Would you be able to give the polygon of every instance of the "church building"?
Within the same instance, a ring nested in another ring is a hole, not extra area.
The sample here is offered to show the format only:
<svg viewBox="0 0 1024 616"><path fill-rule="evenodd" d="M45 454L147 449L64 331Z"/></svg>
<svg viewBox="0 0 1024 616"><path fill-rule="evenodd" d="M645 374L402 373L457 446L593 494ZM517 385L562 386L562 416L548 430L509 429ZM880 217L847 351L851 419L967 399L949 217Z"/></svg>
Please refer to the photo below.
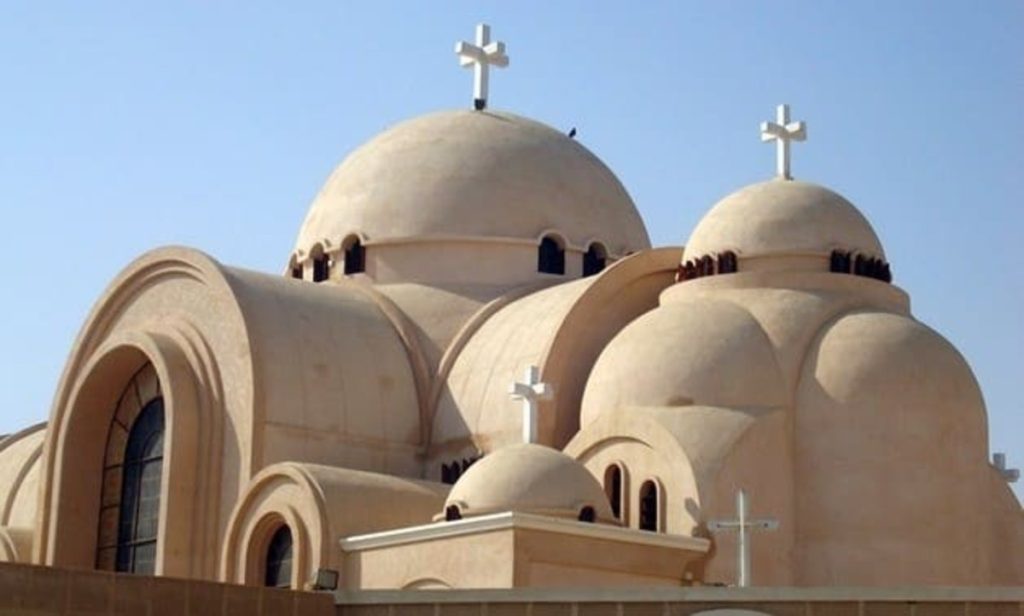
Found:
<svg viewBox="0 0 1024 616"><path fill-rule="evenodd" d="M540 122L489 107L486 73L509 62L504 48L481 26L474 42L456 46L462 63L476 72L473 108L431 113L397 124L355 150L334 170L313 202L279 273L250 272L185 247L156 248L127 265L97 301L69 352L48 421L0 439L0 560L292 588L387 589L733 585L788 586L1024 586L1024 511L1008 485L1008 472L989 462L986 410L977 381L957 348L914 317L880 239L854 203L824 186L792 178L789 147L807 134L784 105L760 133L778 148L776 176L737 190L710 206L684 246L652 247L637 208L613 171L577 140Z"/></svg>

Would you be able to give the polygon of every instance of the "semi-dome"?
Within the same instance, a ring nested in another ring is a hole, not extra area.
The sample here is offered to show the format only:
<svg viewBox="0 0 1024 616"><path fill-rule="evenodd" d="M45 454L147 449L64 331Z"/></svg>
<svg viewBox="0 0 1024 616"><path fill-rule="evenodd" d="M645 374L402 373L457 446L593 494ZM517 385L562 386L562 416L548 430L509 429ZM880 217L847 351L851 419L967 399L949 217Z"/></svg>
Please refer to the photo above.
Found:
<svg viewBox="0 0 1024 616"><path fill-rule="evenodd" d="M613 255L649 248L649 240L642 221L628 193L609 168L579 142L543 124L508 113L462 110L433 113L398 124L358 148L336 168L311 206L297 239L296 250L307 252L323 240L339 245L354 233L369 241L417 238L508 238L536 241L547 231L558 232L569 244L584 247L591 241L600 241Z"/></svg>
<svg viewBox="0 0 1024 616"><path fill-rule="evenodd" d="M590 508L594 515L593 520L602 523L617 524L604 491L598 482L581 463L561 452L538 444L519 444L501 448L486 456L469 468L454 485L445 504L445 512L455 507L462 518L509 511L575 519L584 517L584 509ZM446 517L444 512L437 517Z"/></svg>
<svg viewBox="0 0 1024 616"><path fill-rule="evenodd" d="M775 179L745 187L727 196L716 204L697 225L686 245L683 261L731 251L741 257L828 255L834 249L884 259L883 247L869 222L851 202L830 189L809 182Z"/></svg>
<svg viewBox="0 0 1024 616"><path fill-rule="evenodd" d="M630 407L661 407L703 405L733 408L776 408L786 405L786 388L772 342L758 321L745 309L730 301L699 297L686 299L675 298L631 322L608 345L600 355L588 379L581 407L581 426L588 425L604 412L617 412Z"/></svg>

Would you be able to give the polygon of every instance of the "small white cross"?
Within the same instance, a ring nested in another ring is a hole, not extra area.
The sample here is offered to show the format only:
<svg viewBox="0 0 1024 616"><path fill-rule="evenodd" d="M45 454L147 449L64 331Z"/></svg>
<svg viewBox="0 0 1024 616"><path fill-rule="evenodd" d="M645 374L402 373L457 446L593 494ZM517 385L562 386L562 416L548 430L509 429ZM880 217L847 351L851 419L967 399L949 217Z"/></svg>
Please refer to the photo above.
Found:
<svg viewBox="0 0 1024 616"><path fill-rule="evenodd" d="M509 59L505 52L505 44L501 42L490 42L490 26L486 24L478 24L476 31L476 45L464 41L456 43L455 51L459 58L460 65L464 67L474 66L474 109L481 110L486 108L488 95L489 69L491 65L500 68L508 67Z"/></svg>
<svg viewBox="0 0 1024 616"><path fill-rule="evenodd" d="M993 465L1005 480L1009 483L1014 483L1020 478L1020 471L1017 469L1011 469L1006 467L1006 457L1004 453L993 453Z"/></svg>
<svg viewBox="0 0 1024 616"><path fill-rule="evenodd" d="M550 400L553 396L553 387L539 381L539 369L532 365L527 368L524 379L526 383L513 383L508 390L513 399L523 399L522 413L523 417L522 426L523 442L528 443L536 443L538 438L537 417L538 402L542 400Z"/></svg>
<svg viewBox="0 0 1024 616"><path fill-rule="evenodd" d="M749 519L747 494L741 489L737 494L736 500L737 520L715 520L707 522L707 528L712 532L738 531L738 586L745 587L750 586L750 551L748 534L752 530L763 530L772 531L778 528L778 521L771 518Z"/></svg>
<svg viewBox="0 0 1024 616"><path fill-rule="evenodd" d="M805 141L807 136L805 121L789 122L789 108L787 104L778 105L776 122L762 122L760 128L762 142L777 141L777 175L787 180L793 179L790 173L790 141Z"/></svg>

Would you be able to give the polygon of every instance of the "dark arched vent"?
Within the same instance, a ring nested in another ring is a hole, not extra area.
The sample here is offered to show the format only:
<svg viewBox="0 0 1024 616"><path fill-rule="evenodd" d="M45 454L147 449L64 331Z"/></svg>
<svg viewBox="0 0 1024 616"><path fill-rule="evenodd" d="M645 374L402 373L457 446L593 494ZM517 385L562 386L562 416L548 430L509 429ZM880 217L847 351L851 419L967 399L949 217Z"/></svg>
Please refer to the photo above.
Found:
<svg viewBox="0 0 1024 616"><path fill-rule="evenodd" d="M365 272L365 248L361 243L358 236L347 241L344 253L344 272L346 275Z"/></svg>
<svg viewBox="0 0 1024 616"><path fill-rule="evenodd" d="M622 508L623 492L623 473L621 467L617 464L613 464L606 469L604 477L604 482L605 492L611 506L612 512L617 519L621 519L623 507Z"/></svg>
<svg viewBox="0 0 1024 616"><path fill-rule="evenodd" d="M454 521L462 519L461 511L457 505L449 505L445 510L445 521Z"/></svg>
<svg viewBox="0 0 1024 616"><path fill-rule="evenodd" d="M658 487L654 481L645 481L641 488L640 494L639 528L642 530L658 532L658 518L659 500Z"/></svg>
<svg viewBox="0 0 1024 616"><path fill-rule="evenodd" d="M607 259L607 252L603 245L595 242L590 245L587 251L583 256L583 276L586 277L600 273L606 267Z"/></svg>
<svg viewBox="0 0 1024 616"><path fill-rule="evenodd" d="M321 282L329 279L330 273L330 260L328 254L322 254L313 259L313 282Z"/></svg>
<svg viewBox="0 0 1024 616"><path fill-rule="evenodd" d="M552 237L548 236L542 239L538 249L538 272L545 273L564 275L565 271L565 254L564 250L557 240Z"/></svg>
<svg viewBox="0 0 1024 616"><path fill-rule="evenodd" d="M578 516L578 520L582 522L589 523L594 523L596 520L596 513L594 507L590 506L584 506L580 511Z"/></svg>

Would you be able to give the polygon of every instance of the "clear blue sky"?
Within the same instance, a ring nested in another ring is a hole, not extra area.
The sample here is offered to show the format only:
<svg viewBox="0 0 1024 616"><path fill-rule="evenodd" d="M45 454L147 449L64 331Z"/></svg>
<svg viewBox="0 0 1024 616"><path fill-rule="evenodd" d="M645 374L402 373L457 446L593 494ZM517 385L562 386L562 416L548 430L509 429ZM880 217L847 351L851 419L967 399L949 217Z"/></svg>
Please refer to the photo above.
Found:
<svg viewBox="0 0 1024 616"><path fill-rule="evenodd" d="M993 448L1008 452L1011 464L1024 468L1024 244L1024 3L1015 1L959 2L558 2L198 2L23 2L0 4L0 193L3 205L0 260L6 266L0 324L0 434L45 418L71 344L93 302L117 272L139 254L158 245L183 244L203 249L225 263L281 273L308 204L334 165L358 144L399 120L434 110L470 104L471 74L457 66L452 43L472 37L474 24L485 19L508 47L512 65L492 79L492 104L563 128L579 127L579 138L615 170L637 203L656 245L682 244L703 212L731 190L772 175L773 147L759 143L756 127L784 100L809 127L810 140L794 150L794 175L831 186L860 206L884 241L898 284L912 295L915 315L948 337L970 361L986 396Z"/></svg>

